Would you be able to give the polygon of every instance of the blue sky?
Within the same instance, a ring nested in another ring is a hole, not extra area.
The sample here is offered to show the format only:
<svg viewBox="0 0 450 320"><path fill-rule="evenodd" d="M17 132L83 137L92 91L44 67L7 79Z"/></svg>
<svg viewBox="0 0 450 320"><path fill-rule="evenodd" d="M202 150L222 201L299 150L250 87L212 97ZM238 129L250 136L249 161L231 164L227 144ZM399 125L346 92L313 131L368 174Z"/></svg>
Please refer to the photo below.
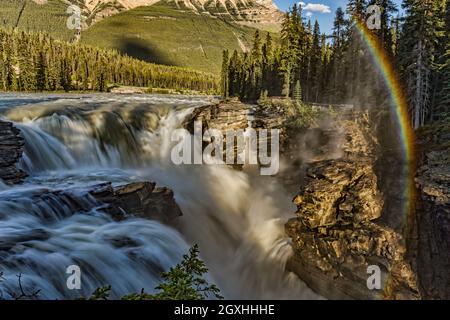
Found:
<svg viewBox="0 0 450 320"><path fill-rule="evenodd" d="M347 0L313 0L309 1L305 0L273 0L280 10L285 11L295 3L301 1L305 3L306 9L310 8L312 10L305 10L304 14L308 14L311 18L313 23L316 18L319 22L321 27L321 31L327 33L331 33L332 23L333 25L334 14L337 8L340 7L345 8L347 4ZM398 6L399 10L402 0L393 0Z"/></svg>

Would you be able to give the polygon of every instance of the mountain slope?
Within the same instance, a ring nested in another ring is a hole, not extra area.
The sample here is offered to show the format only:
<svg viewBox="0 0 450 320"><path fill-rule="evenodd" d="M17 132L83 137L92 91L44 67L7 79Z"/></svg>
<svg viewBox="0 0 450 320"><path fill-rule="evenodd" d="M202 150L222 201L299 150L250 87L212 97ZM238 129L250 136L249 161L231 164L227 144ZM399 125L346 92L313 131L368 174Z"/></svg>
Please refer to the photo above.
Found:
<svg viewBox="0 0 450 320"><path fill-rule="evenodd" d="M235 22L239 24L266 30L274 31L278 30L282 19L282 14L271 0L165 0L172 3L173 3L178 7L188 9L200 14L205 14Z"/></svg>
<svg viewBox="0 0 450 320"><path fill-rule="evenodd" d="M69 40L74 36L74 31L67 28L66 23L69 15L66 12L68 5L59 0L49 0L42 4L38 4L31 0L25 0L25 7L22 7L23 1L13 0L0 0L0 27L8 29L17 26L19 29L31 32L43 31L48 33L53 37L64 40ZM39 2L41 0L34 0Z"/></svg>
<svg viewBox="0 0 450 320"><path fill-rule="evenodd" d="M149 62L185 67L198 70L216 73L220 71L223 49L245 51L251 46L255 29L244 25L248 20L239 20L235 14L220 14L219 9L213 14L213 7L232 6L230 0L214 0L191 2L197 0L168 0L160 1L150 6L139 6L143 4L151 4L157 0L70 0L83 7L84 25L81 35L81 42L98 47L109 48ZM25 0L26 5L21 15L21 5L15 0L0 0L0 24L7 28L14 27L19 20L18 27L29 32L44 31L56 38L68 41L74 40L76 30L67 29L67 21L69 17L67 0L49 0L42 4L36 4L34 0ZM232 0L243 10L245 0ZM186 9L191 3L195 8ZM203 7L210 11L203 11ZM234 11L227 9L229 13Z"/></svg>
<svg viewBox="0 0 450 320"><path fill-rule="evenodd" d="M224 49L232 50L236 49L241 51L248 48L252 40L255 30L247 27L235 24L203 14L193 14L177 8L172 4L158 3L150 7L141 7L121 13L98 22L82 33L81 41L87 44L116 49L121 52L146 61L192 68L203 71L218 73L220 68L222 53Z"/></svg>
<svg viewBox="0 0 450 320"><path fill-rule="evenodd" d="M241 24L268 30L278 30L282 16L282 14L271 0L161 0L64 0L60 0L61 2L72 3L78 5L82 9L86 24L88 26L106 17L114 15L120 12L136 8L142 6L151 6L156 3L167 2L174 4L177 8L187 10L197 14L205 14L222 19L226 19ZM46 4L47 0L32 0L40 4Z"/></svg>

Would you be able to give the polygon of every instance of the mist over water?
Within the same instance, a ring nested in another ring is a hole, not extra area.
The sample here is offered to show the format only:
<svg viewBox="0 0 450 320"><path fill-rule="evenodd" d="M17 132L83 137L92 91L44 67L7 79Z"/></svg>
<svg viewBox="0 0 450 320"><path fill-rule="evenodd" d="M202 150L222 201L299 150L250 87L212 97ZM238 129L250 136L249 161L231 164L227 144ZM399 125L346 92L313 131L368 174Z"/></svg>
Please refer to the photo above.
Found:
<svg viewBox="0 0 450 320"><path fill-rule="evenodd" d="M15 121L26 141L25 153L20 166L31 175L23 185L12 187L0 185L0 271L4 272L6 279L0 285L2 296L8 298L11 291L18 291L16 274L23 273L22 282L27 290L42 289L39 298L58 299L88 296L99 286L112 285L114 298L143 289L151 293L159 281L159 274L180 262L191 244L198 243L202 257L210 271L209 280L217 284L226 298L258 299L267 298L280 299L319 298L295 276L283 270L291 251L288 239L284 233L284 224L295 210L290 195L277 183L276 179L233 170L225 166L190 165L176 166L170 161L171 134L194 108L209 103L206 98L171 96L117 96L105 95L49 97L9 95L0 99L2 117ZM176 200L183 212L176 229L161 224L155 221L133 218L117 222L98 210L100 204L87 193L89 186L108 181L116 185L137 181L151 181L174 190ZM82 272L82 288L77 292L66 288L66 268L73 264L79 265ZM65 195L56 197L52 190L65 190Z"/></svg>

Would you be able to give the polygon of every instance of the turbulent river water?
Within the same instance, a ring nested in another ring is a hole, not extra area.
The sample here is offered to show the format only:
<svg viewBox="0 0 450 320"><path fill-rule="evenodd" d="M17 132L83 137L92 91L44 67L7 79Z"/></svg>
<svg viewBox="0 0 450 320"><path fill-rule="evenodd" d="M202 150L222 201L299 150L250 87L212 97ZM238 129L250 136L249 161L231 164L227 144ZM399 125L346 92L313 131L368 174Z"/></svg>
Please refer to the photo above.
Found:
<svg viewBox="0 0 450 320"><path fill-rule="evenodd" d="M226 298L245 299L280 299L317 298L297 277L284 271L285 264L292 250L284 233L284 224L295 210L291 203L291 196L272 178L234 170L224 166L191 165L177 166L170 161L171 134L194 108L208 103L208 98L198 97L144 95L134 96L92 95L8 95L0 95L0 113L2 118L14 122L26 140L25 151L20 167L30 175L22 185L11 187L0 185L0 269L4 278L0 283L0 293L3 298L11 298L11 292L19 292L17 275L22 274L21 281L25 291L40 289L38 299L64 299L88 296L99 286L111 285L113 298L142 290L153 292L160 279L158 275L179 262L192 244L198 243L202 257L210 271L208 276L210 281L216 283ZM173 228L151 220L132 218L117 222L96 209L97 203L87 192L90 186L110 180L115 186L135 181L151 181L174 190L176 200L183 212L177 227ZM74 211L73 207L55 198L37 201L43 190L62 190L70 190L80 207L88 205L94 208L87 214ZM81 290L68 290L66 268L74 264L80 266L82 283ZM132 240L122 244L119 240L124 238Z"/></svg>

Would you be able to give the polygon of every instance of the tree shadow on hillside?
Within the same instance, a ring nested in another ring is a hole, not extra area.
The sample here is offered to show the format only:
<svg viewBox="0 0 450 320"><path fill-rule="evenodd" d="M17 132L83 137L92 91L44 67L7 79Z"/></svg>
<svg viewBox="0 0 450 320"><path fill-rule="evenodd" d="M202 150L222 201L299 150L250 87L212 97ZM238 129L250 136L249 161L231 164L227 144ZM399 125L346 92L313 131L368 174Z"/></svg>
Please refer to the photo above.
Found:
<svg viewBox="0 0 450 320"><path fill-rule="evenodd" d="M153 63L167 65L176 66L177 64L166 56L159 50L153 45L144 40L136 38L130 37L124 37L119 40L118 48L119 52L144 61Z"/></svg>

